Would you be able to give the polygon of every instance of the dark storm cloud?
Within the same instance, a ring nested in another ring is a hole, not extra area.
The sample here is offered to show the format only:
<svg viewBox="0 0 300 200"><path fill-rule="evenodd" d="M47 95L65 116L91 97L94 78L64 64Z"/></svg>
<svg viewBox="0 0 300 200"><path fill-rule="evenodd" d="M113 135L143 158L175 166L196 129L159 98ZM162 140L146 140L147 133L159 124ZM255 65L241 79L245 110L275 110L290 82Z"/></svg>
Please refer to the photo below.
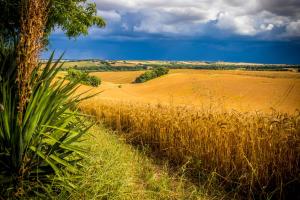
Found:
<svg viewBox="0 0 300 200"><path fill-rule="evenodd" d="M160 34L164 36L173 35L195 37L206 35L213 36L211 30L220 30L215 33L215 36L219 36L221 30L224 35L238 35L274 39L282 39L300 37L300 0L209 0L119 0L115 1L107 0L96 0L97 7L99 11L99 15L103 16L108 22L108 30L99 32L95 31L97 35L106 34L114 35L127 33L127 35L133 34L136 38L138 33L144 36L148 34Z"/></svg>
<svg viewBox="0 0 300 200"><path fill-rule="evenodd" d="M196 60L218 60L241 62L284 63L300 63L299 53L300 49L300 0L89 0L96 3L99 15L105 18L107 25L105 29L91 28L88 37L79 37L76 41L63 37L63 30L58 30L51 36L50 48L59 52L67 51L66 58L72 58L131 59Z"/></svg>
<svg viewBox="0 0 300 200"><path fill-rule="evenodd" d="M294 19L298 19L299 21L300 13L300 1L298 0L261 0L261 2L262 8L272 13L282 16L286 16Z"/></svg>

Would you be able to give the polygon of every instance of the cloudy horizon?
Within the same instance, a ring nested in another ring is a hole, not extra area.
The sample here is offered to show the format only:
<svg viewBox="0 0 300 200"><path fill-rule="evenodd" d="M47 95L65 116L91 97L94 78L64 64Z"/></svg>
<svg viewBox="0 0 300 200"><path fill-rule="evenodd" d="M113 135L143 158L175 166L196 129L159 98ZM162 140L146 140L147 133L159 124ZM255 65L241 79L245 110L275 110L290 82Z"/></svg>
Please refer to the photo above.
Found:
<svg viewBox="0 0 300 200"><path fill-rule="evenodd" d="M116 1L106 0L96 0L98 14L106 20L107 26L103 29L91 28L88 36L80 37L75 40L68 40L59 29L50 36L50 50L56 49L58 53L66 50L66 58L87 58L142 60L152 59L161 60L197 60L245 62L276 63L300 63L300 59L297 53L300 49L300 0L250 0L246 1L238 0L137 0L120 0ZM44 57L49 55L45 52Z"/></svg>

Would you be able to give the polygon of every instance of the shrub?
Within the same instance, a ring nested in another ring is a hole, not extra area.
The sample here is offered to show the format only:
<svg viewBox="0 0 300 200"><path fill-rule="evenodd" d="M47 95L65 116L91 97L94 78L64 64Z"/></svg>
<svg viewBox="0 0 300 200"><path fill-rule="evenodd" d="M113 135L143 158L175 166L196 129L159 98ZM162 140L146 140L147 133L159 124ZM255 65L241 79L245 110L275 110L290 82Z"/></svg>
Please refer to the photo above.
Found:
<svg viewBox="0 0 300 200"><path fill-rule="evenodd" d="M157 77L167 74L168 74L169 70L168 68L164 67L158 67L160 68L156 68L152 71L155 73L156 73Z"/></svg>
<svg viewBox="0 0 300 200"><path fill-rule="evenodd" d="M101 81L98 77L94 76L87 76L86 79L81 83L95 87L99 86L101 83Z"/></svg>
<svg viewBox="0 0 300 200"><path fill-rule="evenodd" d="M155 78L162 76L166 74L168 74L169 70L168 68L164 67L158 67L150 71L146 71L145 73L136 78L135 83L142 83Z"/></svg>
<svg viewBox="0 0 300 200"><path fill-rule="evenodd" d="M44 198L57 194L61 189L72 191L76 187L71 183L71 179L81 171L77 162L84 158L85 150L79 147L79 140L89 127L82 123L77 112L72 112L80 101L81 99L80 95L72 95L78 85L78 81L66 82L62 79L54 81L55 76L59 71L61 66L57 67L59 61L52 65L53 54L43 70L41 70L41 65L35 68L29 82L31 91L28 101L22 114L22 122L17 121L19 114L17 106L19 98L16 94L15 74L17 67L15 63L15 56L13 50L5 50L1 49L0 56L0 69L2 76L0 80L0 102L1 106L0 117L0 190L1 198L7 199L30 198L35 195Z"/></svg>
<svg viewBox="0 0 300 200"><path fill-rule="evenodd" d="M101 79L95 76L90 76L89 73L82 71L70 68L67 71L68 75L67 73L66 79L70 80L71 81L78 81L83 84L95 87L99 86L101 83Z"/></svg>

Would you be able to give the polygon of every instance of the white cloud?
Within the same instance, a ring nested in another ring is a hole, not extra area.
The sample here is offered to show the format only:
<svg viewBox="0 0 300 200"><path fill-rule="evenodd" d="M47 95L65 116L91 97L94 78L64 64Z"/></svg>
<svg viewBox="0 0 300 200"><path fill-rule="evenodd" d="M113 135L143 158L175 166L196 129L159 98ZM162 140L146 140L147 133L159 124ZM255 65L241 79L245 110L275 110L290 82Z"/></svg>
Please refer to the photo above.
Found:
<svg viewBox="0 0 300 200"><path fill-rule="evenodd" d="M154 34L172 35L175 34L184 36L189 35L211 34L211 29L216 29L230 34L252 36L261 35L265 33L271 35L270 33L277 34L276 30L286 30L286 35L295 36L299 36L300 29L299 25L300 17L300 0L207 0L119 0L115 1L107 0L96 0L97 8L101 11L98 13L107 20L108 24L115 23L120 23L112 28L116 30L114 32L123 31Z"/></svg>
<svg viewBox="0 0 300 200"><path fill-rule="evenodd" d="M142 15L142 20L138 24L134 25L133 30L133 31L138 32L143 32L157 34L161 33L164 34L171 34L190 35L194 34L200 31L197 26L198 26L199 22L198 23L199 18L195 17L197 16L192 14L184 15L183 13L174 11L172 15L170 12L148 11L144 11Z"/></svg>
<svg viewBox="0 0 300 200"><path fill-rule="evenodd" d="M255 23L254 19L248 16L233 16L226 12L227 13L220 13L218 19L217 25L220 29L229 30L230 30L237 34L244 35L254 35L258 33L260 31L255 28Z"/></svg>
<svg viewBox="0 0 300 200"><path fill-rule="evenodd" d="M128 25L126 23L122 23L121 26L123 29L123 30L128 31L129 29Z"/></svg>
<svg viewBox="0 0 300 200"><path fill-rule="evenodd" d="M117 22L121 21L121 15L114 10L99 10L98 9L97 14L103 17L106 21L113 22Z"/></svg>
<svg viewBox="0 0 300 200"><path fill-rule="evenodd" d="M292 37L296 37L298 36L299 38L300 34L300 20L292 22L286 27L287 31L287 35Z"/></svg>
<svg viewBox="0 0 300 200"><path fill-rule="evenodd" d="M274 27L274 25L272 24L261 24L260 29L261 27L261 30L267 31L271 31Z"/></svg>

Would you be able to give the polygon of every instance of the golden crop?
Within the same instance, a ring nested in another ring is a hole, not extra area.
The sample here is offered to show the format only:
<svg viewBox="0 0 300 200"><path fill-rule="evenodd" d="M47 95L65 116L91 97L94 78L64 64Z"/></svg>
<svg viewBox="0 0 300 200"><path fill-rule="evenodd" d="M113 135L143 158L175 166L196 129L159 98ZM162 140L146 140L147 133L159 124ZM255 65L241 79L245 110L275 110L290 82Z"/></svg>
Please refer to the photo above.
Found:
<svg viewBox="0 0 300 200"><path fill-rule="evenodd" d="M204 110L196 107L144 104L133 104L128 102L101 100L95 100L91 99L81 104L80 108L83 112L95 116L100 120L113 129L123 133L131 142L150 145L152 149L166 156L172 161L180 163L191 162L191 166L200 172L210 172L214 171L224 183L231 184L244 188L257 189L262 193L272 188L282 189L289 182L299 178L300 145L300 116L299 111L292 115L279 113L275 111L269 114L256 112L256 113L232 111L217 112L213 110Z"/></svg>
<svg viewBox="0 0 300 200"><path fill-rule="evenodd" d="M128 141L137 144L148 145L159 155L165 156L174 163L183 164L188 164L191 174L198 176L213 174L218 177L219 183L243 192L263 195L263 198L268 198L275 189L279 193L295 183L299 184L300 176L300 111L293 112L299 107L300 74L290 72L261 72L233 71L171 70L171 74L148 82L144 84L129 84L140 72L100 72L93 74L104 79L103 84L92 92L104 91L99 96L82 102L79 107L84 113L92 115L112 129L124 134ZM89 88L84 86L78 91L85 91ZM269 111L274 106L276 110Z"/></svg>
<svg viewBox="0 0 300 200"><path fill-rule="evenodd" d="M170 70L170 74L147 82L143 84L131 84L132 81L143 72L139 71L123 72L96 72L91 74L103 79L103 84L94 90L104 92L98 97L112 100L121 99L132 102L155 103L168 103L199 106L209 108L214 106L214 110L231 109L235 109L241 111L260 111L269 112L271 107L281 112L286 112L293 113L296 108L300 108L300 73L284 72L264 72L250 71L228 70Z"/></svg>

